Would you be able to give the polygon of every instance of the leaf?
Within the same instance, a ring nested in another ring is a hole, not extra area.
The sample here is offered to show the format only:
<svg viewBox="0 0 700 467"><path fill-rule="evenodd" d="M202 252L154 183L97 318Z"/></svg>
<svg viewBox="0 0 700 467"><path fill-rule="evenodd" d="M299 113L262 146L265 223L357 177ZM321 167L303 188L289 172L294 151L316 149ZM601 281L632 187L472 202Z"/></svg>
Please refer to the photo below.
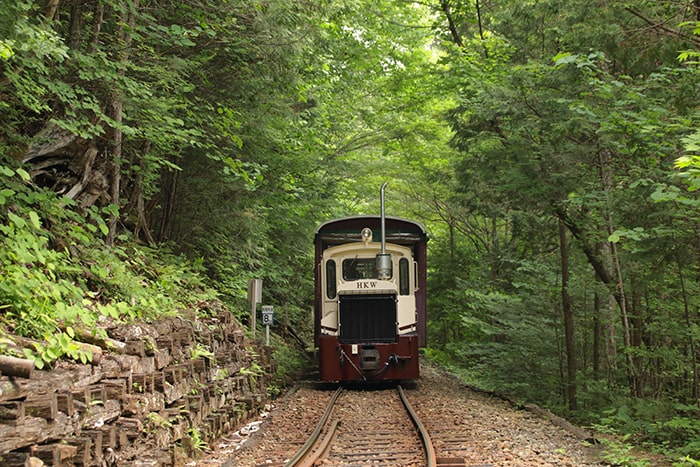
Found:
<svg viewBox="0 0 700 467"><path fill-rule="evenodd" d="M615 232L608 237L608 242L614 243L618 243L620 241L620 237L618 233L616 232Z"/></svg>
<svg viewBox="0 0 700 467"><path fill-rule="evenodd" d="M70 337L65 333L61 333L58 339L58 341L60 346L63 352L67 352L70 348L70 345L72 341Z"/></svg>
<svg viewBox="0 0 700 467"><path fill-rule="evenodd" d="M30 221L33 226L37 229L39 229L42 227L41 220L38 214L34 211L30 211L29 214Z"/></svg>
<svg viewBox="0 0 700 467"><path fill-rule="evenodd" d="M29 181L31 178L30 174L25 170L21 168L17 168L19 169L16 169L16 173L21 177L23 181Z"/></svg>
<svg viewBox="0 0 700 467"><path fill-rule="evenodd" d="M664 185L659 185L656 189L650 196L651 199L656 202L671 201L676 200L679 195L679 191L677 187Z"/></svg>
<svg viewBox="0 0 700 467"><path fill-rule="evenodd" d="M564 65L568 64L575 63L579 56L569 53L560 53L556 55L552 59L556 65Z"/></svg>
<svg viewBox="0 0 700 467"><path fill-rule="evenodd" d="M685 168L690 166L693 165L693 158L689 156L681 156L675 160L674 165L677 168Z"/></svg>
<svg viewBox="0 0 700 467"><path fill-rule="evenodd" d="M12 42L14 41L0 41L0 59L4 60L8 60L14 56L14 51L12 48Z"/></svg>
<svg viewBox="0 0 700 467"><path fill-rule="evenodd" d="M14 223L17 228L20 229L24 228L26 225L26 221L22 218L11 212L10 211L7 215L10 220L13 224Z"/></svg>

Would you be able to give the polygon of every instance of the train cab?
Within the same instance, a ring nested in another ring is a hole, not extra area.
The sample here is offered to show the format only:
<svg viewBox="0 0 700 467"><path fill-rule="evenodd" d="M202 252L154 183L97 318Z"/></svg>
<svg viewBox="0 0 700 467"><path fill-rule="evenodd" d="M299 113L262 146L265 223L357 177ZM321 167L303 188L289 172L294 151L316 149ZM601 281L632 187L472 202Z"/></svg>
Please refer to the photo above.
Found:
<svg viewBox="0 0 700 467"><path fill-rule="evenodd" d="M417 223L409 220L381 215L348 217L327 222L319 227L315 235L315 335L319 358L320 379L326 381L410 380L419 377L418 349L425 345L426 312L425 305L427 235L423 227Z"/></svg>

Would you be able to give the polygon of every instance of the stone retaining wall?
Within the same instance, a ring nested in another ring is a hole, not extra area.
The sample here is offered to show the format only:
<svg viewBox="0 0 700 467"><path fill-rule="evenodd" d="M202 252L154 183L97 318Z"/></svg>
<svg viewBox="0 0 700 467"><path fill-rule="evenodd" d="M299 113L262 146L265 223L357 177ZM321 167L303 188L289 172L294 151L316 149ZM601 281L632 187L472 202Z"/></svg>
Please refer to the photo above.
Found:
<svg viewBox="0 0 700 467"><path fill-rule="evenodd" d="M234 430L258 412L266 400L266 388L276 368L268 349L248 341L241 326L233 320L229 311L219 311L214 318L172 318L153 325L116 326L108 330L109 337L124 344L120 353L105 352L97 365L83 365L62 361L52 371L34 371L29 379L0 376L0 465L9 467L26 465L87 466L180 466L197 455L197 451L225 433Z"/></svg>

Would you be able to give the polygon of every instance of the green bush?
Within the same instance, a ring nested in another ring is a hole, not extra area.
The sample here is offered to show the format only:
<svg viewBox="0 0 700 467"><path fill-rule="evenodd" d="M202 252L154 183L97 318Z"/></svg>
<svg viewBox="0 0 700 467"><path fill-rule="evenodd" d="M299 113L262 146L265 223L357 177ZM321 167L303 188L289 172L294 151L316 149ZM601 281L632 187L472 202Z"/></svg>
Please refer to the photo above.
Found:
<svg viewBox="0 0 700 467"><path fill-rule="evenodd" d="M38 190L31 185L29 174L9 161L0 167L0 208L0 237L3 246L0 251L0 335L3 339L0 352L33 358L39 369L64 356L83 362L91 361L90 351L84 351L75 341L86 335L106 337L103 322L155 318L174 314L184 308L197 308L200 304L216 297L216 292L206 286L198 268L165 248L155 250L129 241L128 236L122 236L120 245L108 248L104 240L108 230L105 220L114 208L110 207L82 210L69 199L47 191ZM11 337L19 336L31 339L28 343Z"/></svg>
<svg viewBox="0 0 700 467"><path fill-rule="evenodd" d="M697 416L700 410L699 406L676 403L666 400L644 399L628 399L620 402L618 406L607 410L601 420L602 428L636 437L636 441L661 450L672 458L700 458L700 421Z"/></svg>

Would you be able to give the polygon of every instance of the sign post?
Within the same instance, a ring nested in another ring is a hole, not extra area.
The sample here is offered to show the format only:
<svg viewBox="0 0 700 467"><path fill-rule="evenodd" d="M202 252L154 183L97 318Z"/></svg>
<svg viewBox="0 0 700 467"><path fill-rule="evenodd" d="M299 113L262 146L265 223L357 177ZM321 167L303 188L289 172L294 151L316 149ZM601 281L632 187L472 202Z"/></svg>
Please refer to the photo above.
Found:
<svg viewBox="0 0 700 467"><path fill-rule="evenodd" d="M262 279L249 279L248 284L247 298L251 305L251 327L253 334L253 338L255 338L256 330L256 315L257 303L260 303L262 298Z"/></svg>
<svg viewBox="0 0 700 467"><path fill-rule="evenodd" d="M266 328L266 346L270 346L270 327L274 322L274 310L273 306L262 306L262 323Z"/></svg>

